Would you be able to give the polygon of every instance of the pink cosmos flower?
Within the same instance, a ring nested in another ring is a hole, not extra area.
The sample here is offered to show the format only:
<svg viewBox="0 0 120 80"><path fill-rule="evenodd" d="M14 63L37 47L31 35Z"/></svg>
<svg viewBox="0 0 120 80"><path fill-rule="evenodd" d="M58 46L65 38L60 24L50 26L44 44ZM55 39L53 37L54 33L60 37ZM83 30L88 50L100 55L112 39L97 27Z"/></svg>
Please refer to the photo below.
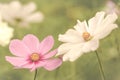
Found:
<svg viewBox="0 0 120 80"><path fill-rule="evenodd" d="M54 50L49 52L49 50L53 47L54 43L54 40L52 36L50 36L46 37L43 41L39 42L38 38L35 36L31 34L26 35L23 39L24 40L20 40L16 39L11 41L9 48L12 54L16 56L14 57L6 56L6 60L16 67L17 68L27 68L31 70L32 71L33 71L38 68L41 67L45 68L45 69L50 71L55 69L61 65L62 63L62 59L58 58L53 59L52 57L57 53L57 49Z"/></svg>

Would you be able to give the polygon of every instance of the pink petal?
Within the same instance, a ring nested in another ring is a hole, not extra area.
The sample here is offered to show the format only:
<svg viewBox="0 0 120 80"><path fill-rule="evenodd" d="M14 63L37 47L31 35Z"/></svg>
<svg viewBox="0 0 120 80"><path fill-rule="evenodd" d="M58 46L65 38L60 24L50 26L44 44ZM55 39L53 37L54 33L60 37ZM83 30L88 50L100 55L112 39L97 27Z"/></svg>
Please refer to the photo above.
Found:
<svg viewBox="0 0 120 80"><path fill-rule="evenodd" d="M29 56L27 55L31 53L27 46L19 40L15 39L17 40L12 40L10 44L9 48L13 55L24 57Z"/></svg>
<svg viewBox="0 0 120 80"><path fill-rule="evenodd" d="M11 57L7 56L5 57L8 62L9 62L13 65L17 67L19 67L25 63L27 62L24 58L16 57Z"/></svg>
<svg viewBox="0 0 120 80"><path fill-rule="evenodd" d="M40 61L36 63L35 64L37 68L40 67L44 66L46 63L46 62L47 61L44 60Z"/></svg>
<svg viewBox="0 0 120 80"><path fill-rule="evenodd" d="M37 69L35 65L34 63L34 65L30 70L31 72L36 70Z"/></svg>
<svg viewBox="0 0 120 80"><path fill-rule="evenodd" d="M45 54L43 58L46 59L53 57L57 52L57 49L56 49L52 51L46 54Z"/></svg>
<svg viewBox="0 0 120 80"><path fill-rule="evenodd" d="M48 60L46 65L44 67L45 69L51 71L55 69L61 65L62 64L62 60L60 59L51 59L53 60Z"/></svg>
<svg viewBox="0 0 120 80"><path fill-rule="evenodd" d="M34 65L33 61L32 63L28 62L28 63L23 65L22 68L27 68L31 69Z"/></svg>
<svg viewBox="0 0 120 80"><path fill-rule="evenodd" d="M32 67L30 71L33 71L37 69L38 68L43 67L46 63L46 61L40 61L38 62L34 62L34 66Z"/></svg>
<svg viewBox="0 0 120 80"><path fill-rule="evenodd" d="M49 36L47 37L41 42L39 47L40 49L39 50L42 54L46 53L52 48L54 44L54 40L52 36Z"/></svg>
<svg viewBox="0 0 120 80"><path fill-rule="evenodd" d="M39 42L38 38L35 36L31 34L29 34L25 36L22 41L23 41L28 48L33 52L37 52L35 51L38 50Z"/></svg>

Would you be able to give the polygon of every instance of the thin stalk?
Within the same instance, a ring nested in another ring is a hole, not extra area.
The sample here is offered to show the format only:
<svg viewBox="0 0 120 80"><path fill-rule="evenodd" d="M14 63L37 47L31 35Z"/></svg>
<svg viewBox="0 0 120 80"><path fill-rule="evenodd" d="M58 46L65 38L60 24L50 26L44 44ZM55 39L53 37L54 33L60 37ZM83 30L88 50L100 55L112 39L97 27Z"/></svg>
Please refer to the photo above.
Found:
<svg viewBox="0 0 120 80"><path fill-rule="evenodd" d="M98 61L100 70L101 75L102 79L103 80L105 80L105 76L104 71L102 65L101 60L99 56L97 51L95 51Z"/></svg>
<svg viewBox="0 0 120 80"><path fill-rule="evenodd" d="M115 42L117 47L117 51L120 56L120 49L119 42L117 38L117 37L116 35Z"/></svg>
<svg viewBox="0 0 120 80"><path fill-rule="evenodd" d="M57 80L60 67L59 67L55 73L55 80Z"/></svg>
<svg viewBox="0 0 120 80"><path fill-rule="evenodd" d="M35 71L34 80L36 80L37 74L38 70L37 72L37 68Z"/></svg>

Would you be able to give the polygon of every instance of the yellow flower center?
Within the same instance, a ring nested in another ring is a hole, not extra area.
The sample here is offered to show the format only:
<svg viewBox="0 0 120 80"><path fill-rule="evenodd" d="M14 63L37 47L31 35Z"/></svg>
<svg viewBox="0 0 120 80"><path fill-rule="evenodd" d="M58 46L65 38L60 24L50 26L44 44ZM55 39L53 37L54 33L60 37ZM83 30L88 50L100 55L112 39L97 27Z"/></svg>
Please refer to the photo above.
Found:
<svg viewBox="0 0 120 80"><path fill-rule="evenodd" d="M19 23L23 20L20 18L15 18L16 22Z"/></svg>
<svg viewBox="0 0 120 80"><path fill-rule="evenodd" d="M40 55L37 53L32 53L32 55L30 57L31 60L34 61L38 61L40 59Z"/></svg>
<svg viewBox="0 0 120 80"><path fill-rule="evenodd" d="M90 33L87 32L83 32L82 37L83 37L85 41L89 41L92 37L90 34Z"/></svg>

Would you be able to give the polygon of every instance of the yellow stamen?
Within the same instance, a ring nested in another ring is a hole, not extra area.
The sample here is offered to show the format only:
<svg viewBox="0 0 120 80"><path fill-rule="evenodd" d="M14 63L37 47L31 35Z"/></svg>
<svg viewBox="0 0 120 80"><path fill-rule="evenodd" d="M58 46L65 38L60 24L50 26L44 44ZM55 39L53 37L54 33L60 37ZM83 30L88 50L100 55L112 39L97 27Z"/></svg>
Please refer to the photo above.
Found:
<svg viewBox="0 0 120 80"><path fill-rule="evenodd" d="M38 61L40 59L40 55L37 53L32 53L32 55L30 57L31 60L34 61Z"/></svg>
<svg viewBox="0 0 120 80"><path fill-rule="evenodd" d="M82 38L83 37L85 41L88 41L93 37L89 34L91 33L85 32L82 34Z"/></svg>

